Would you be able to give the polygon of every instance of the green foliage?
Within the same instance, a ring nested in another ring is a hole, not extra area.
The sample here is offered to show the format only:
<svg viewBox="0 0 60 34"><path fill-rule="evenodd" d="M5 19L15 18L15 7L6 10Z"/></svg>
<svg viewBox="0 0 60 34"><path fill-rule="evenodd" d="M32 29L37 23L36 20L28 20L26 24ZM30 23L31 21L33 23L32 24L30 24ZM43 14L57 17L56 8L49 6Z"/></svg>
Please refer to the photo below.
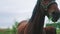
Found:
<svg viewBox="0 0 60 34"><path fill-rule="evenodd" d="M60 30L60 22L56 23L46 24L46 26L52 26L56 28L59 28Z"/></svg>
<svg viewBox="0 0 60 34"><path fill-rule="evenodd" d="M60 29L57 29L57 34L60 34Z"/></svg>
<svg viewBox="0 0 60 34"><path fill-rule="evenodd" d="M57 26L60 30L60 22L59 23L58 21Z"/></svg>
<svg viewBox="0 0 60 34"><path fill-rule="evenodd" d="M17 30L18 22L14 22L16 23L12 26L14 28L12 30L13 34L17 34Z"/></svg>
<svg viewBox="0 0 60 34"><path fill-rule="evenodd" d="M1 30L0 34L17 34L17 28L18 22L14 22L16 23L12 26L12 29L8 28L2 32Z"/></svg>

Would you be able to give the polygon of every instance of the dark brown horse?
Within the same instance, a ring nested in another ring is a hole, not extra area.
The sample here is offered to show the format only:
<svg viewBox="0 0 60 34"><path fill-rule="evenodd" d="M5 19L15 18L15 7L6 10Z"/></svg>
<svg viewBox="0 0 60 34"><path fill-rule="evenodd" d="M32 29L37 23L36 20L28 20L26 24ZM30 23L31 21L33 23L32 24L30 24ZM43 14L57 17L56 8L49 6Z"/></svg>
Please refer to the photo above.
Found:
<svg viewBox="0 0 60 34"><path fill-rule="evenodd" d="M18 25L18 34L24 34L24 29L25 29L28 22L27 20L25 20L21 21ZM43 28L43 33L46 34L56 34L56 28L52 27L53 26L50 26Z"/></svg>
<svg viewBox="0 0 60 34"><path fill-rule="evenodd" d="M37 0L37 3L33 11L32 17L30 19L25 27L23 31L23 34L46 34L44 33L43 32L43 28L44 24L45 16L48 16L49 19L50 17L52 21L55 22L59 19L60 15L60 13L56 2L54 1L56 0ZM21 31L20 34L22 34Z"/></svg>

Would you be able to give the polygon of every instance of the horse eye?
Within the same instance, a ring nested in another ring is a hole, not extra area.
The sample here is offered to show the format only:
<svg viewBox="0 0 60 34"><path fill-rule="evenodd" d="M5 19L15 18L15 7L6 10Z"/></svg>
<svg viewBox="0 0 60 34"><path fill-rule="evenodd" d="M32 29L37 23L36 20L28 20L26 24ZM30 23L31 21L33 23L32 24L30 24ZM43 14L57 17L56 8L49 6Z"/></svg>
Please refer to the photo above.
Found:
<svg viewBox="0 0 60 34"><path fill-rule="evenodd" d="M55 11L53 12L51 13L55 15L58 13Z"/></svg>
<svg viewBox="0 0 60 34"><path fill-rule="evenodd" d="M57 13L56 12L52 12L52 16L56 17L57 15Z"/></svg>
<svg viewBox="0 0 60 34"><path fill-rule="evenodd" d="M55 12L52 12L52 14L55 14Z"/></svg>

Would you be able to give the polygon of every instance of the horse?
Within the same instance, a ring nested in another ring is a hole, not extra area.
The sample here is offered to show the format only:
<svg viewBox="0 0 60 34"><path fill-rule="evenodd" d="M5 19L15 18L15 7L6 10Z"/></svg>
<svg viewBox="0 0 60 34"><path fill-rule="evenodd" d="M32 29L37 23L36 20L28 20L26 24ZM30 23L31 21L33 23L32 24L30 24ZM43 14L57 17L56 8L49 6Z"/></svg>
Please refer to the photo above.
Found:
<svg viewBox="0 0 60 34"><path fill-rule="evenodd" d="M52 26L47 26L49 27L45 27L44 29L46 33L47 34L58 34L56 32L56 28Z"/></svg>
<svg viewBox="0 0 60 34"><path fill-rule="evenodd" d="M27 25L28 21L26 20L24 20L19 23L17 29L18 27L18 34L23 34L24 32L25 26ZM43 28L44 33L49 34L56 34L56 28L55 28L51 26L48 26Z"/></svg>
<svg viewBox="0 0 60 34"><path fill-rule="evenodd" d="M56 0L37 0L37 2L34 9L31 17L25 27L23 31L23 34L46 34L42 32L44 32L43 29L45 17L46 15L50 20L50 17L52 21L55 22L60 18L60 12L58 6L58 4L54 1ZM21 33L20 32L20 34L21 34Z"/></svg>

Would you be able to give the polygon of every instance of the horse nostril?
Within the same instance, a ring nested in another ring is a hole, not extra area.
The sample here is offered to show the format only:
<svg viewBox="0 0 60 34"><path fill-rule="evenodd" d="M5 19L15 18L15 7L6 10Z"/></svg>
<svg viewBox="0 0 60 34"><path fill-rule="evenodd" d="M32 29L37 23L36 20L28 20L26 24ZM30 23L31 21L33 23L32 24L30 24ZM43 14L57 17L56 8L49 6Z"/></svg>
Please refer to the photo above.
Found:
<svg viewBox="0 0 60 34"><path fill-rule="evenodd" d="M52 15L55 15L56 13L57 12L52 12Z"/></svg>

